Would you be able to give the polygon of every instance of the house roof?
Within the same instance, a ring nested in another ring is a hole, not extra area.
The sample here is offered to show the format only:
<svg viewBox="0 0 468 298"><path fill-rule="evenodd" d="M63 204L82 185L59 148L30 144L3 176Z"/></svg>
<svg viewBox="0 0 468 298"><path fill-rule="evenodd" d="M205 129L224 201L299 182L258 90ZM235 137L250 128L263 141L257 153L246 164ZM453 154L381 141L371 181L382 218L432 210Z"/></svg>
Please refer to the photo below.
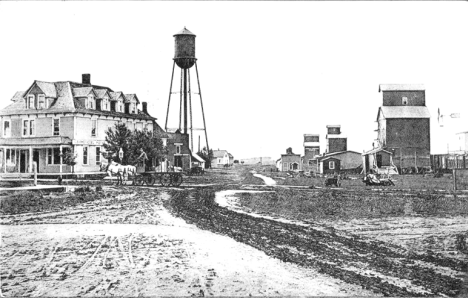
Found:
<svg viewBox="0 0 468 298"><path fill-rule="evenodd" d="M117 92L109 92L109 93L111 96L111 100L116 101L118 100L120 96L122 96L125 102L125 97L123 93L124 92L119 91Z"/></svg>
<svg viewBox="0 0 468 298"><path fill-rule="evenodd" d="M19 91L15 93L11 100L12 101L16 102L17 101L21 99L23 99L23 97L25 93L25 91Z"/></svg>
<svg viewBox="0 0 468 298"><path fill-rule="evenodd" d="M330 157L322 158L321 161L323 161L332 159L335 160L339 160L339 159L333 156L328 156Z"/></svg>
<svg viewBox="0 0 468 298"><path fill-rule="evenodd" d="M379 87L379 92L384 91L424 91L425 89L424 85L422 84L380 84Z"/></svg>
<svg viewBox="0 0 468 298"><path fill-rule="evenodd" d="M36 85L43 91L46 97L50 97L55 98L57 97L57 94L56 89L54 83L48 82L39 81L35 81Z"/></svg>
<svg viewBox="0 0 468 298"><path fill-rule="evenodd" d="M227 152L227 150L213 150L213 158L217 158L224 157L224 156Z"/></svg>
<svg viewBox="0 0 468 298"><path fill-rule="evenodd" d="M190 35L197 36L190 31L184 27L184 29L183 29L177 33L175 34L174 35L174 36L181 35Z"/></svg>
<svg viewBox="0 0 468 298"><path fill-rule="evenodd" d="M22 94L25 94L36 85L44 92L47 97L56 98L48 109L25 109L24 100L16 100L6 107L0 110L0 115L12 115L35 114L58 113L70 113L79 112L91 114L137 119L156 120L156 118L152 117L148 114L140 111L136 114L129 114L107 111L103 111L87 109L80 104L78 100L75 100L73 93L80 94L86 93L89 90L101 89L105 91L112 92L111 88L94 85L86 85L68 81L51 83L51 82L34 81L34 83ZM14 98L20 99L23 97L15 97L21 92L17 92ZM116 92L118 96L123 95L123 92Z"/></svg>
<svg viewBox="0 0 468 298"><path fill-rule="evenodd" d="M137 94L126 94L124 95L125 101L126 103L132 101L132 100L136 100L137 103L141 103L140 102L137 96L135 95Z"/></svg>
<svg viewBox="0 0 468 298"><path fill-rule="evenodd" d="M206 161L200 157L200 156L193 152L192 153L192 157L196 159L197 161L202 163Z"/></svg>
<svg viewBox="0 0 468 298"><path fill-rule="evenodd" d="M380 116L380 113L382 113L383 117L387 119L396 118L430 118L430 114L428 108L424 106L383 106L379 108L377 118L377 122Z"/></svg>
<svg viewBox="0 0 468 298"><path fill-rule="evenodd" d="M156 121L154 126L153 124L153 129L154 133L158 135L161 138L167 138L169 137L168 133L161 128L157 122Z"/></svg>
<svg viewBox="0 0 468 298"><path fill-rule="evenodd" d="M104 98L105 94L107 93L110 98L110 94L109 94L107 89L94 89L94 90L96 94L96 98L100 99Z"/></svg>
<svg viewBox="0 0 468 298"><path fill-rule="evenodd" d="M325 154L321 156L317 156L313 158L316 158L322 160L326 158L342 154L349 153L353 153L361 155L362 154L355 151L347 150L348 151L344 151L329 153Z"/></svg>
<svg viewBox="0 0 468 298"><path fill-rule="evenodd" d="M72 91L74 97L86 97L91 93L93 92L93 88L91 87L79 87L77 88L73 88Z"/></svg>
<svg viewBox="0 0 468 298"><path fill-rule="evenodd" d="M373 154L379 152L385 152L389 154L392 154L392 152L391 152L379 147L380 148L376 148L363 153L362 155L366 155Z"/></svg>

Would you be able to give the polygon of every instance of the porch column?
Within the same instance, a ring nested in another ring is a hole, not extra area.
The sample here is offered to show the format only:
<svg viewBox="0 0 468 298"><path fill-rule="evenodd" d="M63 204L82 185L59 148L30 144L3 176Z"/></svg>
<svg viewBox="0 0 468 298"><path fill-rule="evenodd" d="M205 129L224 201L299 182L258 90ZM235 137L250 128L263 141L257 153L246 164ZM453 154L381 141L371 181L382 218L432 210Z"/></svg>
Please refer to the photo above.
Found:
<svg viewBox="0 0 468 298"><path fill-rule="evenodd" d="M60 152L60 175L62 172L62 168L63 158L62 153L63 151L62 152L63 149L61 144L59 148Z"/></svg>
<svg viewBox="0 0 468 298"><path fill-rule="evenodd" d="M29 146L29 168L28 166L29 173L32 173L33 169L33 151L32 146Z"/></svg>
<svg viewBox="0 0 468 298"><path fill-rule="evenodd" d="M3 153L4 151L3 157L4 173L6 173L6 167L7 169L6 160L6 152L7 148L5 147L3 147Z"/></svg>

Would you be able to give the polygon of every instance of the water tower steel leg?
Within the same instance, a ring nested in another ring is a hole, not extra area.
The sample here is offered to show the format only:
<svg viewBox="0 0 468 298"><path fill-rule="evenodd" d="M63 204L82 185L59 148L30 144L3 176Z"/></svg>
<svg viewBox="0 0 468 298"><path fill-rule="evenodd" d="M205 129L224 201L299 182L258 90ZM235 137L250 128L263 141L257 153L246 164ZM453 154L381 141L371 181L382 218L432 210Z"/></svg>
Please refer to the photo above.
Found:
<svg viewBox="0 0 468 298"><path fill-rule="evenodd" d="M188 122L188 110L187 103L188 105L187 92L188 88L187 83L187 77L188 69L184 69L183 71L184 75L184 110L183 108L184 114L184 131L183 129L184 134L187 134Z"/></svg>
<svg viewBox="0 0 468 298"><path fill-rule="evenodd" d="M174 74L175 65L175 61L174 60L173 66L171 78L170 88L169 95L168 106L167 110L165 126L165 130L167 131L168 114L169 114L170 103L172 91L172 87Z"/></svg>
<svg viewBox="0 0 468 298"><path fill-rule="evenodd" d="M182 109L183 91L183 69L181 69L180 87L180 105L179 122L179 130L181 130L182 122Z"/></svg>
<svg viewBox="0 0 468 298"><path fill-rule="evenodd" d="M207 149L208 155L209 153L209 147L207 134L206 123L205 118L203 105L202 96L199 79L199 77L197 64L195 61L195 66L197 77L198 88L200 97L201 106L203 119L204 127L206 141Z"/></svg>
<svg viewBox="0 0 468 298"><path fill-rule="evenodd" d="M188 97L189 101L190 119L190 128L191 146L190 148L193 152L193 127L192 110L191 91L191 83L190 74L190 70L186 70L188 71Z"/></svg>

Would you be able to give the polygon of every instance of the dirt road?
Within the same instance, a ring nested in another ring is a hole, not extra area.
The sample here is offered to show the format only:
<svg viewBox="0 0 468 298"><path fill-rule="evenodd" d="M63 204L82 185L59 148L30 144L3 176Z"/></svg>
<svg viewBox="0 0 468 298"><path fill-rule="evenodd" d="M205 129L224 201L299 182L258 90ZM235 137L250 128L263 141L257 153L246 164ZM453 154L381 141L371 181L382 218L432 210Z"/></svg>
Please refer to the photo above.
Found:
<svg viewBox="0 0 468 298"><path fill-rule="evenodd" d="M133 188L129 191L113 190L95 194L96 199L73 207L63 207L58 210L1 216L1 293L5 296L157 296L226 295L230 296L267 295L375 295L357 285L351 285L310 268L305 268L270 257L263 252L225 236L202 230L173 216L164 208L163 202L169 198L165 191Z"/></svg>
<svg viewBox="0 0 468 298"><path fill-rule="evenodd" d="M318 268L320 272L353 284L359 285L378 294L389 296L457 296L462 289L468 266L466 260L451 259L438 254L424 253L415 253L400 246L336 230L331 227L327 230L309 225L300 225L282 220L266 218L232 210L203 199L208 194L204 193L198 198L189 192L174 194L176 199L171 201L173 209L183 218L205 229L230 236L240 242L245 243L281 260L310 268Z"/></svg>

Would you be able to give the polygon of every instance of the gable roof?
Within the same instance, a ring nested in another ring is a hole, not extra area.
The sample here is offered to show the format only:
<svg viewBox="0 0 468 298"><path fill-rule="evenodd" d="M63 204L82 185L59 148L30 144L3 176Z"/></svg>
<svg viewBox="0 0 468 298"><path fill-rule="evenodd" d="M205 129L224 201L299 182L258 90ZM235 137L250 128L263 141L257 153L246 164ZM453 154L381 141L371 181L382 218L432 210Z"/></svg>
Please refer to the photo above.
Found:
<svg viewBox="0 0 468 298"><path fill-rule="evenodd" d="M425 91L425 88L423 84L380 84L379 87L379 92L384 91Z"/></svg>
<svg viewBox="0 0 468 298"><path fill-rule="evenodd" d="M424 106L381 106L378 111L377 118L377 122L380 117L381 112L383 117L387 119L408 118L430 118L430 114L428 108Z"/></svg>
<svg viewBox="0 0 468 298"><path fill-rule="evenodd" d="M108 90L106 89L94 89L95 95L96 93L96 98L100 99L105 98L103 97L107 94L109 97L109 98L111 97Z"/></svg>
<svg viewBox="0 0 468 298"><path fill-rule="evenodd" d="M124 101L125 101L125 97L123 93L124 92L119 91L117 92L109 92L110 96L111 94L111 99L112 101L116 101L122 96Z"/></svg>
<svg viewBox="0 0 468 298"><path fill-rule="evenodd" d="M50 97L55 98L57 97L57 94L56 89L54 83L49 82L37 81L36 82L37 86L44 92L46 97Z"/></svg>
<svg viewBox="0 0 468 298"><path fill-rule="evenodd" d="M352 153L361 155L362 154L355 151L348 150L346 151L342 151L330 153L327 153L321 156L319 156L313 157L321 160L338 155L344 154L347 153Z"/></svg>
<svg viewBox="0 0 468 298"><path fill-rule="evenodd" d="M196 159L198 162L203 163L206 161L200 157L200 156L193 152L192 153L192 157Z"/></svg>
<svg viewBox="0 0 468 298"><path fill-rule="evenodd" d="M224 157L224 156L227 152L227 150L213 150L213 158L220 158Z"/></svg>
<svg viewBox="0 0 468 298"><path fill-rule="evenodd" d="M373 149L363 153L362 155L366 155L373 154L378 152L382 152L389 153L387 154L393 155L393 153L389 151L379 147L374 149Z"/></svg>
<svg viewBox="0 0 468 298"><path fill-rule="evenodd" d="M95 94L92 87L77 87L79 88L74 88L73 87L72 92L74 96L75 97L87 97L90 93L94 93Z"/></svg>
<svg viewBox="0 0 468 298"><path fill-rule="evenodd" d="M139 104L140 102L137 96L135 95L137 94L126 94L124 95L125 101L126 103L131 101L133 100L137 100L135 101Z"/></svg>
<svg viewBox="0 0 468 298"><path fill-rule="evenodd" d="M39 81L35 80L31 86L26 90L24 94L26 94L35 86L36 86L41 89L44 93L46 97L50 97L55 98L57 97L57 94L54 83L49 82Z"/></svg>

